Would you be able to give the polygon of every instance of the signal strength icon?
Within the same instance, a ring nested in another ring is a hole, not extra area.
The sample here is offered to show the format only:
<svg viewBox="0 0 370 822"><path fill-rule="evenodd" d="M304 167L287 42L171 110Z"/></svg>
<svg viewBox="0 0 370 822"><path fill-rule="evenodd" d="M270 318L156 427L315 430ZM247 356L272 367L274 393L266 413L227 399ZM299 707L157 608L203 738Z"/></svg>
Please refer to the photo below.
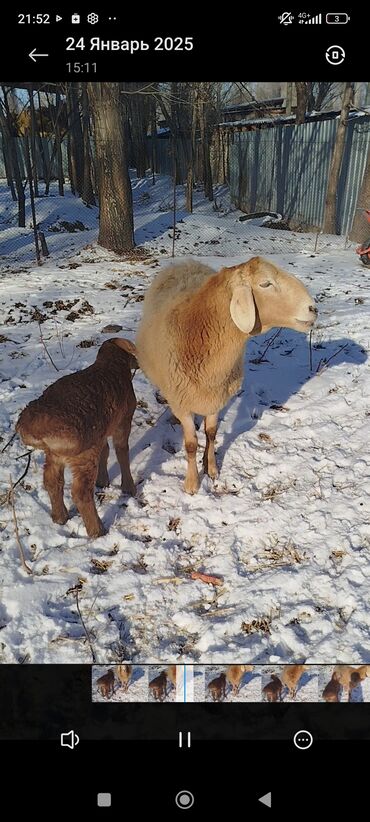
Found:
<svg viewBox="0 0 370 822"><path fill-rule="evenodd" d="M322 24L322 15L321 13L304 21L306 25L307 24Z"/></svg>

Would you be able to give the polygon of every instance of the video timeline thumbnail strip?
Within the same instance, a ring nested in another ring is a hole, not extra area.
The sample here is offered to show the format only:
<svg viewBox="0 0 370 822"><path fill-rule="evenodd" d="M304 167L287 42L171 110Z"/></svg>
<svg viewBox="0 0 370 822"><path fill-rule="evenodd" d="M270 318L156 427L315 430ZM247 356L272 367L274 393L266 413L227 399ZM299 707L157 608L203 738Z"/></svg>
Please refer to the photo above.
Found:
<svg viewBox="0 0 370 822"><path fill-rule="evenodd" d="M370 665L257 665L246 664L232 665L139 665L123 664L110 666L92 665L92 702L179 703L231 703L290 702L307 703L330 702L370 702Z"/></svg>

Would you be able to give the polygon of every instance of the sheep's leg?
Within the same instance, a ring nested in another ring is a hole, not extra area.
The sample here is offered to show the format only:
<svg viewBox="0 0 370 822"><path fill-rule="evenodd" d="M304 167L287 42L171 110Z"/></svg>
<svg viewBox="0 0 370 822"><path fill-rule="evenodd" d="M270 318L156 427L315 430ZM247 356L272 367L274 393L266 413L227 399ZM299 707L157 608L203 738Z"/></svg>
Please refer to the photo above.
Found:
<svg viewBox="0 0 370 822"><path fill-rule="evenodd" d="M65 524L68 518L68 512L64 504L63 494L64 488L64 464L57 459L49 450L45 454L46 457L44 467L44 486L49 496L51 504L51 516L53 521L60 524Z"/></svg>
<svg viewBox="0 0 370 822"><path fill-rule="evenodd" d="M96 483L97 486L103 488L109 486L109 477L107 467L108 458L109 454L109 448L108 441L105 441L100 456L98 469L98 473Z"/></svg>
<svg viewBox="0 0 370 822"><path fill-rule="evenodd" d="M101 449L93 448L81 454L78 458L70 459L69 463L72 469L73 480L72 485L72 498L84 522L87 533L89 537L98 537L104 535L105 531L96 509L94 497L94 489L97 475L99 458Z"/></svg>
<svg viewBox="0 0 370 822"><path fill-rule="evenodd" d="M217 431L217 427L218 415L216 414L205 416L204 426L206 437L206 446L203 459L204 472L209 475L212 479L216 479L218 475L218 471L215 457L214 444Z"/></svg>
<svg viewBox="0 0 370 822"><path fill-rule="evenodd" d="M194 423L193 414L181 415L173 411L182 424L184 435L185 446L188 464L184 487L186 493L193 494L199 490L200 485L197 467L196 458L198 442Z"/></svg>
<svg viewBox="0 0 370 822"><path fill-rule="evenodd" d="M136 492L136 488L131 474L129 460L129 449L128 442L131 426L132 415L127 415L122 418L119 425L113 434L113 442L119 464L121 471L121 488L123 493L135 496Z"/></svg>

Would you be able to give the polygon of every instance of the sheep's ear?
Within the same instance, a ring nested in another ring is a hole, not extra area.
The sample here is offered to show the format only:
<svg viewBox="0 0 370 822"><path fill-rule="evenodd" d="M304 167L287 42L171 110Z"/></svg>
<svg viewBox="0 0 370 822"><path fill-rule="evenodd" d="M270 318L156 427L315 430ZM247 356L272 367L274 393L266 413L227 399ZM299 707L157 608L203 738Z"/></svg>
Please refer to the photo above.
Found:
<svg viewBox="0 0 370 822"><path fill-rule="evenodd" d="M139 368L139 365L136 357L137 351L135 344L131 341L127 339L123 338L114 338L112 341L119 347L127 352L130 356L130 368L135 370Z"/></svg>
<svg viewBox="0 0 370 822"><path fill-rule="evenodd" d="M113 342L119 347L131 354L136 355L136 348L135 344L131 341L125 338L113 338Z"/></svg>
<svg viewBox="0 0 370 822"><path fill-rule="evenodd" d="M239 285L234 288L232 298L230 304L230 311L231 317L236 326L244 333L250 333L255 325L256 315L255 306L251 287L247 285Z"/></svg>

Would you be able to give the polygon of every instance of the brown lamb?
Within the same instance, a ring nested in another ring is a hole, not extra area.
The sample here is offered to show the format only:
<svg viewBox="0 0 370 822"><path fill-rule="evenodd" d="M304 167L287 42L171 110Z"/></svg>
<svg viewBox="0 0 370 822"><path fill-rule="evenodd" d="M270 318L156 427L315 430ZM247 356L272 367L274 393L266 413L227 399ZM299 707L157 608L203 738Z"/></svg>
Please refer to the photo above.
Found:
<svg viewBox="0 0 370 822"><path fill-rule="evenodd" d="M323 691L323 699L327 702L340 702L340 697L341 685L336 676L335 672L334 672L331 679L327 684Z"/></svg>
<svg viewBox="0 0 370 822"><path fill-rule="evenodd" d="M167 682L167 675L166 671L162 671L161 674L156 677L149 683L149 687L152 691L154 699L158 700L163 702L166 696Z"/></svg>
<svg viewBox="0 0 370 822"><path fill-rule="evenodd" d="M221 701L222 697L224 699L226 695L226 673L221 673L221 674L210 682L209 681L208 688L214 701Z"/></svg>
<svg viewBox="0 0 370 822"><path fill-rule="evenodd" d="M31 402L21 413L16 428L24 443L45 451L44 486L49 495L51 503L51 515L54 522L64 525L68 518L68 512L64 504L64 469L66 465L72 470L72 498L83 520L89 537L99 537L105 533L94 502L94 486L104 487L109 484L107 465L109 450L107 438L112 435L117 458L121 469L121 486L123 493L135 495L135 486L130 472L128 442L136 400L132 385L131 369L138 367L135 355L136 349L133 343L126 339L114 338L104 342L98 352L96 360L91 366L79 372L64 376L48 387L40 398Z"/></svg>
<svg viewBox="0 0 370 822"><path fill-rule="evenodd" d="M132 677L132 665L126 665L118 665L116 669L118 679L119 679L123 688L125 692L127 691Z"/></svg>
<svg viewBox="0 0 370 822"><path fill-rule="evenodd" d="M100 692L103 697L109 699L109 697L113 695L114 691L114 673L112 669L108 669L110 670L104 675L97 679L97 686Z"/></svg>
<svg viewBox="0 0 370 822"><path fill-rule="evenodd" d="M281 680L274 674L272 674L270 682L266 684L262 690L268 702L274 702L281 701L281 698L283 687Z"/></svg>

